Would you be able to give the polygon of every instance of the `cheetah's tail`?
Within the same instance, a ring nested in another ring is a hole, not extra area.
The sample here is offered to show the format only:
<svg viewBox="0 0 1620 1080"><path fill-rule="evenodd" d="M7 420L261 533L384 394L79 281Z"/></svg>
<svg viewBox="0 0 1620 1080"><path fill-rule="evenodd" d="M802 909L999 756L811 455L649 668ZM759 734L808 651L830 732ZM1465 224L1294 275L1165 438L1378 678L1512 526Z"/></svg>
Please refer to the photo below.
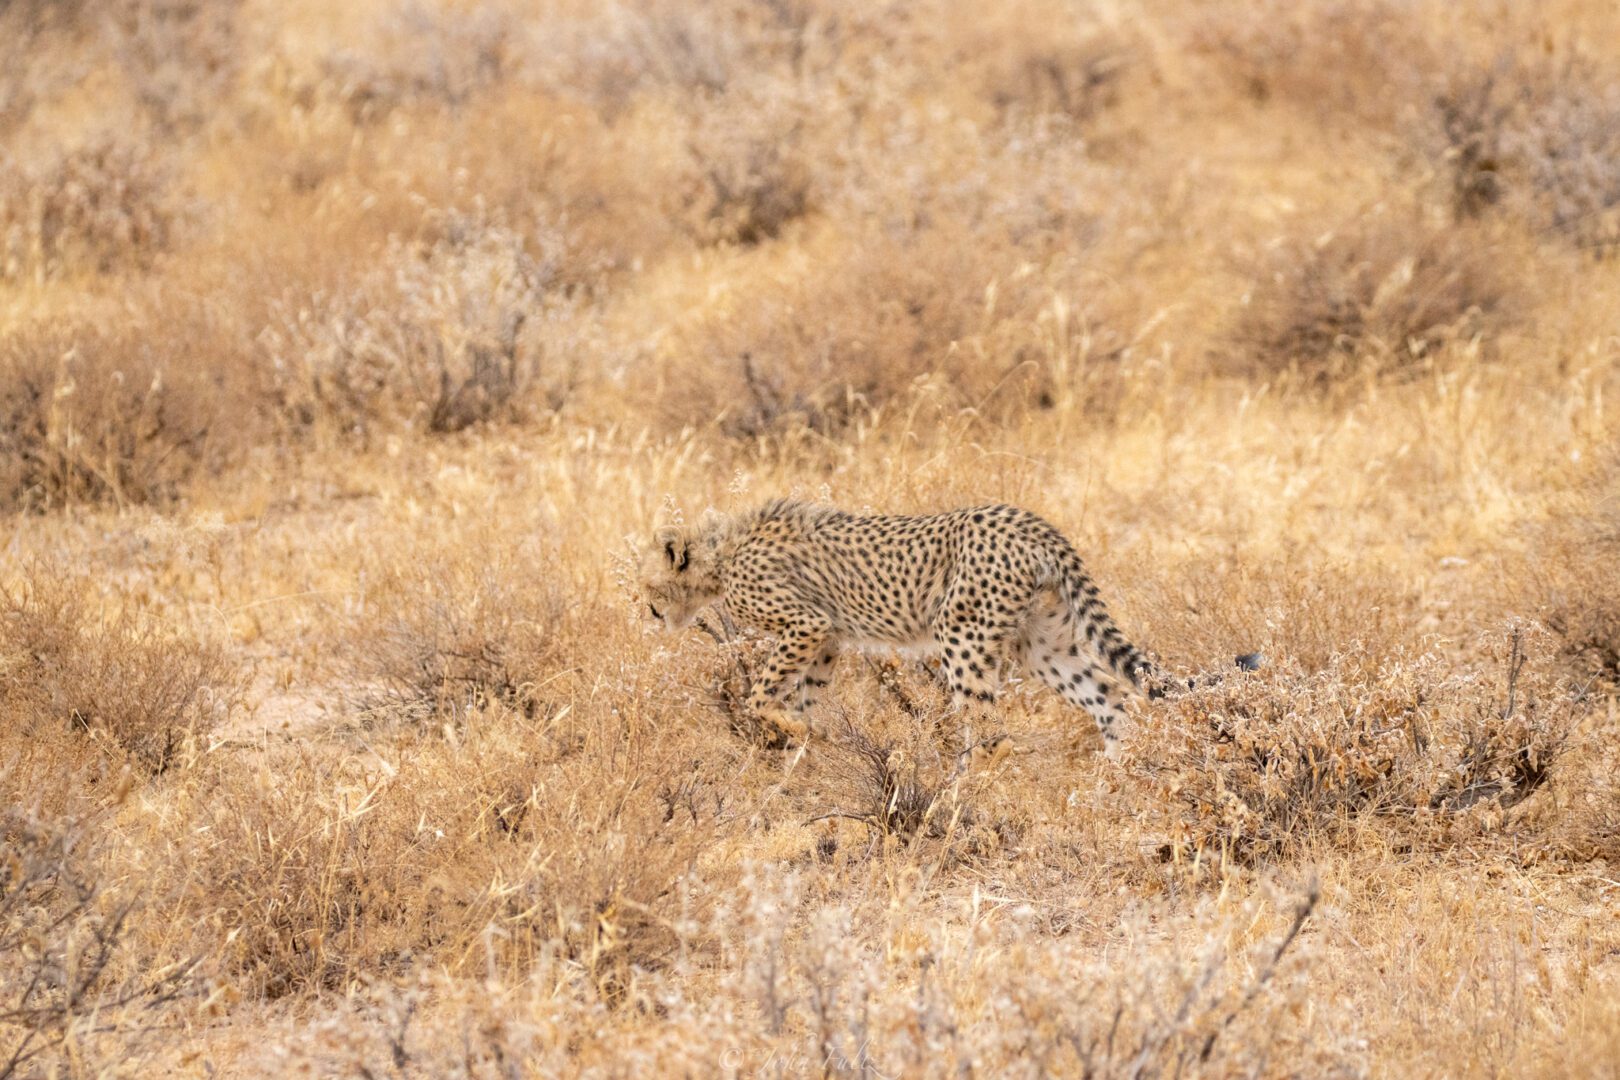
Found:
<svg viewBox="0 0 1620 1080"><path fill-rule="evenodd" d="M1097 587L1086 572L1078 555L1071 551L1066 552L1055 582L1074 619L1077 634L1082 635L1101 659L1117 674L1153 698L1163 696L1168 681L1152 662L1126 638L1108 612Z"/></svg>
<svg viewBox="0 0 1620 1080"><path fill-rule="evenodd" d="M1072 616L1077 633L1082 634L1095 652L1116 673L1152 699L1219 683L1223 676L1219 673L1183 680L1174 677L1154 663L1127 639L1109 614L1096 586L1087 573L1077 553L1066 551L1054 580ZM1262 654L1257 651L1234 657L1234 664L1242 672L1258 671L1263 663Z"/></svg>

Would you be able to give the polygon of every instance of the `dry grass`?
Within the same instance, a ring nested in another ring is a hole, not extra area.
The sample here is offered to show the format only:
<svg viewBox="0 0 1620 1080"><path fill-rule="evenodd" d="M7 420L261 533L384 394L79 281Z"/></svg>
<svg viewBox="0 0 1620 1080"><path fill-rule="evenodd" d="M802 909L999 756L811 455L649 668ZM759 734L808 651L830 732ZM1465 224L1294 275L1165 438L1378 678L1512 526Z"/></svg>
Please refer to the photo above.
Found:
<svg viewBox="0 0 1620 1080"><path fill-rule="evenodd" d="M566 597L557 583L546 579L546 564L557 556L554 548L535 539L514 549L503 549L504 537L488 537L485 561L473 566L451 553L407 567L379 566L346 651L348 681L357 689L356 707L368 712L383 711L417 722L460 718L466 712L498 704L517 708L532 717L540 704L546 680L556 674L568 634Z"/></svg>
<svg viewBox="0 0 1620 1080"><path fill-rule="evenodd" d="M747 1075L1603 1076L1620 1064L1620 750L1616 433L1615 100L1620 19L1592 0L1490 11L1429 1L1241 5L865 5L842 0L262 3L0 3L0 803L0 1074ZM1198 689L1138 708L1143 733L1121 765L1103 762L1088 724L1038 686L1012 684L970 756L927 664L843 656L807 746L764 728L743 702L768 642L725 632L654 635L626 589L626 552L653 521L793 494L897 512L1003 499L1036 509L1074 538L1128 634ZM1268 666L1243 674L1230 658L1256 649Z"/></svg>
<svg viewBox="0 0 1620 1080"><path fill-rule="evenodd" d="M574 359L548 353L544 324L555 317L559 302L547 294L556 272L545 254L530 254L522 236L500 226L454 219L436 227L444 236L432 245L391 244L381 255L379 268L344 293L292 297L276 305L258 344L272 375L275 408L294 428L321 424L347 435L417 426L435 434L456 432L480 423L519 420L563 401Z"/></svg>
<svg viewBox="0 0 1620 1080"><path fill-rule="evenodd" d="M154 776L199 753L197 743L228 718L240 701L241 682L229 659L212 644L177 638L133 613L102 618L82 595L83 585L62 577L60 567L38 563L31 574L32 582L0 597L0 697L17 730L8 737L18 744L84 740Z"/></svg>
<svg viewBox="0 0 1620 1080"><path fill-rule="evenodd" d="M1615 483L1620 477L1620 456L1606 450L1576 481L1569 496L1555 504L1555 512L1528 536L1529 554L1508 564L1530 581L1543 603L1539 615L1558 638L1562 650L1580 676L1613 684L1620 676L1620 595L1613 585L1620 570L1620 504Z"/></svg>
<svg viewBox="0 0 1620 1080"><path fill-rule="evenodd" d="M160 329L150 316L129 312L111 326L97 321L56 326L46 322L12 329L0 343L0 455L0 507L41 511L88 502L134 503L173 502L182 484L199 472L213 471L239 455L263 425L233 374L216 375L194 361L200 355L228 367L237 359L227 333L191 308Z"/></svg>
<svg viewBox="0 0 1620 1080"><path fill-rule="evenodd" d="M105 274L125 265L136 270L149 267L153 259L169 246L181 213L161 165L147 151L109 141L60 155L40 169L24 172L14 164L0 182L0 277L43 280L87 272Z"/></svg>
<svg viewBox="0 0 1620 1080"><path fill-rule="evenodd" d="M1612 251L1620 235L1620 82L1608 67L1577 51L1529 56L1506 50L1486 67L1459 71L1435 103L1443 149L1440 157L1450 165L1454 206L1459 216L1477 216L1500 204L1539 229L1600 256Z"/></svg>
<svg viewBox="0 0 1620 1080"><path fill-rule="evenodd" d="M1467 349L1476 363L1481 342L1512 328L1519 305L1512 278L1504 263L1513 245L1482 231L1428 223L1419 216L1375 212L1341 227L1285 243L1270 250L1254 273L1255 290L1235 332L1229 364L1321 385L1336 385L1364 373L1408 375L1436 362L1449 347Z"/></svg>
<svg viewBox="0 0 1620 1080"><path fill-rule="evenodd" d="M1143 744L1144 769L1160 776L1165 805L1180 813L1172 857L1266 860L1353 841L1358 831L1381 826L1395 831L1401 844L1452 842L1459 814L1502 825L1504 812L1531 796L1552 776L1572 732L1573 691L1559 685L1542 664L1531 666L1539 635L1511 630L1495 676L1448 674L1434 655L1388 660L1371 670L1364 657L1345 654L1324 670L1310 673L1273 672L1261 679L1234 679L1178 702L1178 722L1154 733L1165 738Z"/></svg>
<svg viewBox="0 0 1620 1080"><path fill-rule="evenodd" d="M679 881L698 852L714 841L714 809L671 815L657 785L673 783L674 762L656 755L621 770L611 769L615 747L578 746L546 729L506 720L487 733L471 728L451 741L424 741L392 772L376 764L360 773L305 753L286 760L284 776L223 769L197 781L186 800L209 824L203 829L172 829L147 841L192 869L183 904L194 930L178 942L153 942L159 956L192 952L215 958L215 976L252 998L355 988L379 976L408 974L429 957L467 975L520 976L542 957L577 965L603 994L619 993L634 969L660 965L675 945L668 923L680 906Z"/></svg>
<svg viewBox="0 0 1620 1080"><path fill-rule="evenodd" d="M58 1060L64 1049L109 1035L132 1051L156 1039L161 1011L195 992L195 959L131 975L120 971L131 923L143 914L135 901L110 895L86 864L84 831L72 822L46 820L12 809L0 821L0 842L4 842L7 859L0 871L0 975L0 1077L28 1076L44 1063Z"/></svg>

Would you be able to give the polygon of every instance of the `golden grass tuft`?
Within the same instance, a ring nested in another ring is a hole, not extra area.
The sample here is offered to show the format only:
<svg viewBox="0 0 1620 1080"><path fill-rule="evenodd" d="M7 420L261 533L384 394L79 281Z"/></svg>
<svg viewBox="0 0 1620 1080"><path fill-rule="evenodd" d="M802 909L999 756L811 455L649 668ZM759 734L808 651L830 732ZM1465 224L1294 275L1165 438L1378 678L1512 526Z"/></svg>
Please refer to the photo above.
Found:
<svg viewBox="0 0 1620 1080"><path fill-rule="evenodd" d="M237 459L265 427L251 393L242 384L243 372L231 370L243 345L201 311L187 308L160 330L150 313L128 313L109 326L99 320L57 325L41 321L10 331L0 345L0 505L10 509L47 510L84 503L110 502L117 505L174 502L185 482ZM227 373L214 374L195 360L218 362Z"/></svg>
<svg viewBox="0 0 1620 1080"><path fill-rule="evenodd" d="M239 706L243 687L238 672L217 647L165 633L162 627L131 612L104 617L84 595L84 583L63 576L59 566L35 565L29 584L0 594L0 655L5 658L0 700L13 719L12 743L58 744L81 741L149 776L160 774L199 754L201 742ZM43 784L60 783L60 778L38 775L18 780ZM25 798L25 787L13 793Z"/></svg>
<svg viewBox="0 0 1620 1080"><path fill-rule="evenodd" d="M562 657L562 643L568 639L567 602L559 584L542 576L554 550L539 541L503 550L493 536L487 560L472 566L451 554L405 567L381 567L365 599L365 607L345 652L349 677L362 711L386 713L418 723L459 719L467 713L498 705L516 708L532 716L541 703L544 682Z"/></svg>

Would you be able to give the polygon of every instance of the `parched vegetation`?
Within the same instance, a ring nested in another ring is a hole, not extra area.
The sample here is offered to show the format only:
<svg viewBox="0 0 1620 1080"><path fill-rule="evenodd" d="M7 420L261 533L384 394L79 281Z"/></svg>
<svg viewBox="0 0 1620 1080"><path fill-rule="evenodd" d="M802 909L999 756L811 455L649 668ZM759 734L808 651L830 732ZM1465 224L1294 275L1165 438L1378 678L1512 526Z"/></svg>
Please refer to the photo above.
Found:
<svg viewBox="0 0 1620 1080"><path fill-rule="evenodd" d="M1620 1070L1620 342L1620 14L1595 0L1484 7L1431 0L871 5L850 0L11 2L0 15L0 1078L43 1076L1579 1076ZM786 494L900 512L998 500L1030 506L1074 537L1123 627L1191 688L1135 708L1141 733L1118 764L1103 760L1090 723L1037 686L1015 679L968 749L927 659L847 655L801 746L745 707L768 644L713 614L684 634L654 634L631 591L634 546L654 525Z"/></svg>

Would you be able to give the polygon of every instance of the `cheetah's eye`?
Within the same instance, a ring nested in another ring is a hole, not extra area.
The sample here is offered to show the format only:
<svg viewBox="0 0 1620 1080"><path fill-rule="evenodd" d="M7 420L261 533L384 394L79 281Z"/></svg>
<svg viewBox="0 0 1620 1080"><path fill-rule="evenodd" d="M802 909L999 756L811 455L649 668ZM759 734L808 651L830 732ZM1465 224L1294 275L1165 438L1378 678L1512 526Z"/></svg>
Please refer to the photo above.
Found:
<svg viewBox="0 0 1620 1080"><path fill-rule="evenodd" d="M649 603L648 608L655 619L662 620L663 617L661 613L653 604Z"/></svg>

